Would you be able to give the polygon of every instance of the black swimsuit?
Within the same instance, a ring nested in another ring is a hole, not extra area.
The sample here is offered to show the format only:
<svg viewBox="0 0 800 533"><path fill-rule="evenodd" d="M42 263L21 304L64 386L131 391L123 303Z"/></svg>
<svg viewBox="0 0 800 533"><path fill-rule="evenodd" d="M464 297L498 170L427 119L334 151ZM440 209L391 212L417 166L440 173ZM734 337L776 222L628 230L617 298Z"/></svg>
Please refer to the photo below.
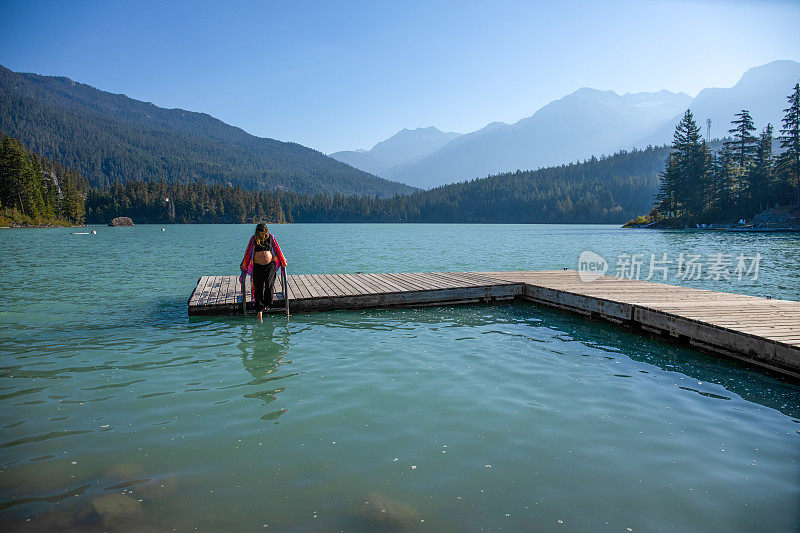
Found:
<svg viewBox="0 0 800 533"><path fill-rule="evenodd" d="M257 311L268 310L272 305L273 300L272 289L276 275L276 266L274 259L267 264L260 264L253 262L253 272L252 276L254 288L255 301L254 303ZM266 245L260 245L254 242L254 252L263 252L267 251L272 252L272 240L270 235Z"/></svg>
<svg viewBox="0 0 800 533"><path fill-rule="evenodd" d="M254 251L257 252L272 251L271 241L271 237L268 238L270 244L266 245L260 245L256 243L254 245Z"/></svg>

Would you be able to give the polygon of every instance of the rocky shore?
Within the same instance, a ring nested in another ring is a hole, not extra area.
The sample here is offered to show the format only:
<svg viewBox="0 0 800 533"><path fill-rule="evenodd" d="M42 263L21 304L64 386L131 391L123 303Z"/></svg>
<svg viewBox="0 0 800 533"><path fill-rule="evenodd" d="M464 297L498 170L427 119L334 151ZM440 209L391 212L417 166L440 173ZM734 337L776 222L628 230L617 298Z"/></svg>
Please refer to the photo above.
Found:
<svg viewBox="0 0 800 533"><path fill-rule="evenodd" d="M108 226L117 227L130 227L134 226L132 219L128 217L116 217L109 222Z"/></svg>
<svg viewBox="0 0 800 533"><path fill-rule="evenodd" d="M77 225L65 223L57 223L57 222L45 224L31 224L11 222L4 225L0 223L0 229L21 229L44 228L83 228L88 227L85 225Z"/></svg>
<svg viewBox="0 0 800 533"><path fill-rule="evenodd" d="M637 217L621 227L628 228L697 230L745 232L762 232L769 233L800 232L800 210L795 206L777 206L766 210L754 216L750 219L742 219L735 221L731 221L704 223L695 223L689 224L682 220L670 219L653 220L651 215Z"/></svg>

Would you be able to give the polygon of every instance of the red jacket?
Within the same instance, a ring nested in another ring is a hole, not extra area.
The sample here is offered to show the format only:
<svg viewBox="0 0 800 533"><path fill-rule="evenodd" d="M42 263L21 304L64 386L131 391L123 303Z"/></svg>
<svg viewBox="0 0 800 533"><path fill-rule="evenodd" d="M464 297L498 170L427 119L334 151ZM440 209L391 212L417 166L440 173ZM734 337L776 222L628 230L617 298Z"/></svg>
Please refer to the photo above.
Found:
<svg viewBox="0 0 800 533"><path fill-rule="evenodd" d="M241 270L242 274L240 278L243 285L244 283L244 276L248 274L252 276L254 250L255 246L255 236L252 236L247 246L242 262L245 268ZM273 234L270 234L273 252L273 260L276 264L276 268L286 268L287 262ZM251 296L253 296L254 288L251 283Z"/></svg>

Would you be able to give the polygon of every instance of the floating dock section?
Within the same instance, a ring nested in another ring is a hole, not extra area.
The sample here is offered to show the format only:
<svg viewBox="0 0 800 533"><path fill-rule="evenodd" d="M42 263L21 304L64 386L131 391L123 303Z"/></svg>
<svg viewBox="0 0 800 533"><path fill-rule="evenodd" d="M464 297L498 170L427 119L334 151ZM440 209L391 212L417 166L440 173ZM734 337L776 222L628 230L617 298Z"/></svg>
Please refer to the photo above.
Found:
<svg viewBox="0 0 800 533"><path fill-rule="evenodd" d="M522 293L519 283L472 272L437 273L327 274L303 275L286 275L289 305L292 312L450 304L512 299ZM190 315L214 315L242 313L242 291L239 276L202 276L188 302ZM274 312L282 312L284 307L284 296L277 280L274 286ZM245 289L247 306L252 306L250 281L248 277Z"/></svg>
<svg viewBox="0 0 800 533"><path fill-rule="evenodd" d="M290 312L297 312L471 303L519 299L557 308L688 343L703 350L743 360L800 379L800 302L770 299L606 276L589 282L582 281L575 270L551 271L380 273L286 275L285 296L281 283L276 283L274 312L283 312L287 296ZM189 299L188 310L190 315L221 315L242 313L242 292L239 276L203 276ZM245 305L252 305L248 279Z"/></svg>

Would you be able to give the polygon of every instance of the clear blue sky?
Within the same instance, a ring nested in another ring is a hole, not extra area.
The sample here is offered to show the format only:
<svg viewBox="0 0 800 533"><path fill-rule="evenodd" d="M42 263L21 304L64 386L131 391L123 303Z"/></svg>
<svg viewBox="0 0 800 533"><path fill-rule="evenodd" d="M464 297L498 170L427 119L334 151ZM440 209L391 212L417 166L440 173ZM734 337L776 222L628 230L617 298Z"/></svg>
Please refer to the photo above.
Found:
<svg viewBox="0 0 800 533"><path fill-rule="evenodd" d="M447 131L470 132L493 121L516 122L545 104L583 86L627 92L667 89L695 94L705 86L730 87L749 68L778 59L800 60L800 1L547 2L462 1L266 2L41 2L1 0L0 64L17 71L66 76L95 87L159 105L205 112L256 135L294 141L328 153L342 149L367 148L402 129L433 125Z"/></svg>

